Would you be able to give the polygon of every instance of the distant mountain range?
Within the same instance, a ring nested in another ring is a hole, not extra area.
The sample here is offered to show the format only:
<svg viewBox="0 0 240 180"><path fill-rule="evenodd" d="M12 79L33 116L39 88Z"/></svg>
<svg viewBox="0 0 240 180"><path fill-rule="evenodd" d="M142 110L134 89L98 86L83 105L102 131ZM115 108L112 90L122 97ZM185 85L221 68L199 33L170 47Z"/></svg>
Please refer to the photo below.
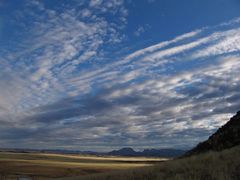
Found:
<svg viewBox="0 0 240 180"><path fill-rule="evenodd" d="M107 153L107 155L118 156L135 156L152 157L177 157L182 155L186 152L185 151L176 149L145 149L142 151L136 151L131 148L123 148L119 150L110 151L112 152Z"/></svg>
<svg viewBox="0 0 240 180"><path fill-rule="evenodd" d="M208 140L205 141L200 143L194 148L188 152L187 151L186 155L190 155L202 153L212 150L213 151L220 151L226 149L231 148L235 146L240 145L240 110L236 115L231 118L226 124L217 130L214 134L210 136Z"/></svg>
<svg viewBox="0 0 240 180"><path fill-rule="evenodd" d="M175 149L146 149L142 151L135 151L134 149L130 148L121 148L123 149L115 150L114 150L110 152L100 152L88 151L84 151L64 150L47 150L27 149L0 149L0 151L16 152L25 153L31 152L40 153L48 153L67 154L80 154L89 155L106 156L104 155L113 156L118 156L145 157L177 157L182 155L187 151Z"/></svg>

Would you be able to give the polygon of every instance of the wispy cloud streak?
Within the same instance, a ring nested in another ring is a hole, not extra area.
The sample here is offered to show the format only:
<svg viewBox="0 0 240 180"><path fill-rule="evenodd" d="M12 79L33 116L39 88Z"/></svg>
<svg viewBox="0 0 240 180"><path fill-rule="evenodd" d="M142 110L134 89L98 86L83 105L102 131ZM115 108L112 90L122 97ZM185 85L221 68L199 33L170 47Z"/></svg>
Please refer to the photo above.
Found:
<svg viewBox="0 0 240 180"><path fill-rule="evenodd" d="M2 124L0 128L0 142L5 146L12 144L23 147L52 147L81 149L94 148L126 146L157 147L170 147L169 141L174 147L183 147L190 146L205 138L213 131L225 122L240 106L239 97L240 45L239 21L235 20L213 27L207 27L184 34L173 39L118 56L113 59L107 57L109 52L107 48L123 40L122 28L126 25L127 10L125 9L123 1L93 1L80 2L76 8L64 7L64 11L60 12L56 9L48 7L40 1L34 1L27 3L23 12L21 21L29 36L23 40L21 44L16 41L16 49L1 51L0 71L0 120ZM31 14L33 18L32 24L25 24L24 15ZM40 16L30 9L34 8L45 13ZM182 142L179 136L185 137L186 142ZM106 18L106 14L111 15L112 19ZM78 8L85 9L79 13ZM39 142L37 146L32 142ZM117 24L121 20L121 25ZM138 142L134 141L138 137Z"/></svg>

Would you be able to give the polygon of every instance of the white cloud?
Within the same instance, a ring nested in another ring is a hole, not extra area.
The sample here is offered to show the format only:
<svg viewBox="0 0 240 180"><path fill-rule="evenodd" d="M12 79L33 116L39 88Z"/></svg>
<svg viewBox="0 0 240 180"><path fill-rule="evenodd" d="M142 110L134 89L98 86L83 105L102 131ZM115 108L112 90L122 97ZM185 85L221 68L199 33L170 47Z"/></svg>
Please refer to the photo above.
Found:
<svg viewBox="0 0 240 180"><path fill-rule="evenodd" d="M215 36L220 40L216 42L201 50L195 54L194 54L193 58L200 58L209 56L213 56L225 54L229 53L238 52L240 49L240 35L239 31L240 29L232 29L234 30L230 30L219 33L215 33L211 36Z"/></svg>
<svg viewBox="0 0 240 180"><path fill-rule="evenodd" d="M45 104L57 100L61 94L66 94L70 91L76 91L73 89L79 89L78 84L67 87L62 84L67 81L70 77L78 75L77 67L82 63L89 61L93 56L99 57L100 47L108 41L108 36L117 37L118 30L116 28L113 22L108 22L102 17L96 17L98 10L85 9L82 14L73 9L66 9L62 12L58 12L45 6L43 2L39 1L31 1L25 6L25 10L21 12L23 14L21 23L24 24L25 20L24 18L31 14L33 21L28 31L29 36L22 43L14 53L10 51L8 53L4 58L6 57L7 61L16 62L13 67L11 64L2 64L12 75L12 82L20 87L15 88L11 85L5 87L5 89L13 88L9 93L16 94L17 98L16 97L11 100L4 100L5 105L6 107L6 103L13 109L20 111L26 111L29 107L33 107ZM96 6L100 3L105 3L104 7L110 7L110 12L106 11L105 13L116 14L112 11L117 11L121 9L120 11L125 11L122 1L92 1L91 4ZM41 15L36 14L32 9L32 5L42 11ZM91 15L95 16L89 21L80 18L84 18ZM21 72L12 73L15 69L19 69ZM0 96L3 97L7 95L1 91ZM82 87L82 91L88 91L87 89ZM22 73L25 79L18 75ZM8 78L5 74L3 78ZM108 32L109 29L115 29L113 30ZM81 6L81 2L77 5Z"/></svg>
<svg viewBox="0 0 240 180"><path fill-rule="evenodd" d="M79 147L83 144L101 147L106 142L113 146L117 143L129 145L135 145L133 139L137 137L141 140L140 145L144 146L158 143L162 146L167 146L170 141L180 146L185 146L176 137L182 136L186 137L186 143L193 144L208 135L213 130L224 123L239 106L239 88L240 55L238 21L230 22L237 24L233 27L226 23L213 28L209 27L186 33L171 40L162 42L127 54L122 57L111 53L111 60L104 51L114 43L122 41L121 26L125 26L125 19L128 13L121 0L93 0L87 2L83 11L79 12L75 9L67 9L62 12L49 9L40 1L35 1L28 6L34 5L43 11L42 16L32 12L31 8L27 8L23 11L33 15L34 21L28 31L29 35L25 39L21 45L17 44L16 51L8 51L1 56L0 67L5 67L0 73L0 86L3 87L0 92L0 121L6 123L0 129L0 135L7 137L11 140L9 129L20 134L24 144L28 145L33 140L37 140L43 144L50 146L62 147L64 143L69 147ZM110 23L104 14L109 12L113 19ZM121 25L115 23L122 18ZM10 119L14 126L8 124ZM47 137L42 137L43 132Z"/></svg>
<svg viewBox="0 0 240 180"><path fill-rule="evenodd" d="M145 32L145 30L143 26L140 26L134 33L135 36L139 36Z"/></svg>

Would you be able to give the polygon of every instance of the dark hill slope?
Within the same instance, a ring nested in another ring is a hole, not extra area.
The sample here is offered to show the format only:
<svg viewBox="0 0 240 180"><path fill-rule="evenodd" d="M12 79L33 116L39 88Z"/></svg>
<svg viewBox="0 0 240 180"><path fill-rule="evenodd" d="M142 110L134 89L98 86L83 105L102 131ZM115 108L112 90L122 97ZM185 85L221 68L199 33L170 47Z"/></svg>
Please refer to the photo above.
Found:
<svg viewBox="0 0 240 180"><path fill-rule="evenodd" d="M187 155L191 155L201 153L206 152L210 150L215 151L219 151L230 148L235 146L240 145L240 110L236 115L231 118L227 123L216 131L216 133L215 133L209 137L209 139L205 141L200 143L193 149L187 153Z"/></svg>

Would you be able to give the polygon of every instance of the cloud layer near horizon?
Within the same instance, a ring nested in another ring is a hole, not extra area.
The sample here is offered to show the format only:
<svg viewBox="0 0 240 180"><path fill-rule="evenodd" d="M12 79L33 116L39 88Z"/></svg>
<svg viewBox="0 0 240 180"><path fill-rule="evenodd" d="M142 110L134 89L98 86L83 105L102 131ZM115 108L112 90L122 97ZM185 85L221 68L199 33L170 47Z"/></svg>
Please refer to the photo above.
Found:
<svg viewBox="0 0 240 180"><path fill-rule="evenodd" d="M110 55L107 47L123 41L124 37L121 31L126 24L126 17L128 13L124 6L122 1L90 1L89 5L84 4L84 10L79 13L78 8L83 8L81 4L74 8L67 8L62 12L46 7L37 0L25 5L26 10L20 18L22 23L20 28L24 28L30 34L27 38L16 41L16 49L12 50L7 48L1 52L0 65L1 69L0 76L0 124L0 145L7 147L56 148L105 150L125 146L132 146L137 148L154 147L176 147L180 148L189 147L204 139L216 129L227 121L240 108L240 75L240 20L236 19L213 27L206 27L151 46L121 55ZM34 21L30 25L25 22L24 17L28 14L32 14ZM110 19L104 16L110 13L114 18ZM42 11L41 17L35 12ZM121 21L120 25L115 22Z"/></svg>

